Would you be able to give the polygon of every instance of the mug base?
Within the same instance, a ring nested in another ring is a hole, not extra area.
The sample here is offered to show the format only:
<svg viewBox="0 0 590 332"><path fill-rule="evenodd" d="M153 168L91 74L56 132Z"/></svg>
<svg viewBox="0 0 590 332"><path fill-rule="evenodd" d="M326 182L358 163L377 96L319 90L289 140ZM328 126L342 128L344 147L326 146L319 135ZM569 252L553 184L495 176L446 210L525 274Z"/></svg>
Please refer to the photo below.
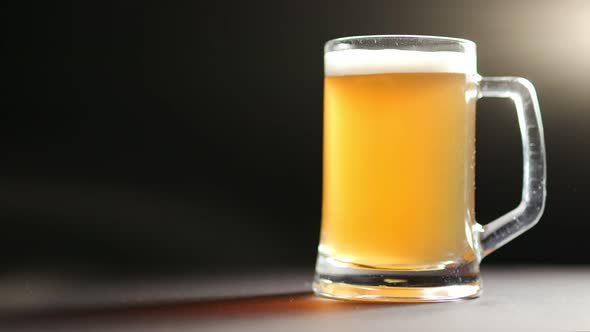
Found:
<svg viewBox="0 0 590 332"><path fill-rule="evenodd" d="M373 269L369 267L336 261L328 256L319 255L313 287L315 295L331 298L370 302L442 302L473 298L481 296L481 279L479 273L479 266L477 262L467 262L463 264L453 264L437 270L393 270Z"/></svg>

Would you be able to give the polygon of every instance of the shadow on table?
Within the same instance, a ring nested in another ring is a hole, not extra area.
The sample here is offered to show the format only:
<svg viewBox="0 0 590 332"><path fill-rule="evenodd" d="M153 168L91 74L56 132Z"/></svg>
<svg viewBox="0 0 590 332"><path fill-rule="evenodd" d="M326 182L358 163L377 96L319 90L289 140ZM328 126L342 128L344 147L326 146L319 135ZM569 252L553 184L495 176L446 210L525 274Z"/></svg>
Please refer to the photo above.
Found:
<svg viewBox="0 0 590 332"><path fill-rule="evenodd" d="M304 313L356 311L379 307L408 305L412 304L399 304L369 303L334 300L318 297L309 292L294 293L247 297L215 299L175 302L168 302L122 306L67 309L56 311L48 311L14 315L10 317L4 317L4 321L14 324L33 322L37 324L56 322L56 323L75 320L104 321L140 321L177 319L206 319L210 320L234 318L260 317Z"/></svg>

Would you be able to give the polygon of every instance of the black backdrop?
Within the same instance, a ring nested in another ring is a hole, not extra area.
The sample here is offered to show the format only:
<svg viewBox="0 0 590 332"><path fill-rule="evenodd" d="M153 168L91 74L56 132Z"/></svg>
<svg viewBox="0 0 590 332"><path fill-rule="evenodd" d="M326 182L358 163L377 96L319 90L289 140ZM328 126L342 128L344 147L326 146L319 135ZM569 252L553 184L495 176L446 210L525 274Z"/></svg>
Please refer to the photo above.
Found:
<svg viewBox="0 0 590 332"><path fill-rule="evenodd" d="M479 69L483 75L514 75L527 77L536 85L544 118L548 157L548 202L545 216L535 228L488 258L487 263L590 263L590 214L585 203L589 195L590 43L590 5L584 1L344 1L246 1L130 2L21 3L4 9L2 43L3 70L0 205L2 273L32 270L98 274L174 274L222 269L313 265L319 233L321 192L323 42L334 37L364 34L429 34L468 38L478 43ZM512 106L507 101L487 100L478 102L477 219L483 224L515 206L519 201L522 163L518 130Z"/></svg>

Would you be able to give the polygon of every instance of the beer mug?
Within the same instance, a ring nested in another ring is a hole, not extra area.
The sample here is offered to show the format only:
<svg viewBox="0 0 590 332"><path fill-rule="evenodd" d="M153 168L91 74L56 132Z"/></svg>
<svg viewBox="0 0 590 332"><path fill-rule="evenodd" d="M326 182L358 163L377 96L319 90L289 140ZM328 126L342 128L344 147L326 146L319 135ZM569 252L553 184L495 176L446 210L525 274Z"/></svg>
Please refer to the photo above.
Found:
<svg viewBox="0 0 590 332"><path fill-rule="evenodd" d="M542 122L535 90L530 81L517 77L481 77L476 70L476 44L468 40L444 37L392 35L351 37L332 40L325 44L323 195L321 235L313 287L316 294L333 298L375 301L435 302L477 297L481 294L480 262L486 256L536 224L543 213L546 194L546 164ZM486 225L475 222L474 200L475 183L475 103L481 97L510 98L515 104L523 145L523 177L522 200L516 208Z"/></svg>

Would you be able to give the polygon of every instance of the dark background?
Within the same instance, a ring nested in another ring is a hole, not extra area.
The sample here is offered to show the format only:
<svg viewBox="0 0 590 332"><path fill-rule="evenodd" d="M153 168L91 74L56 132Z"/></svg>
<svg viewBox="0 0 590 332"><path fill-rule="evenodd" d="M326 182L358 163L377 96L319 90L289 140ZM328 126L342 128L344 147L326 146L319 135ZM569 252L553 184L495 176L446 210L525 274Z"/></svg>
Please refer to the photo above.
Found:
<svg viewBox="0 0 590 332"><path fill-rule="evenodd" d="M478 43L479 71L482 75L515 75L529 78L537 88L544 120L548 159L548 198L545 216L535 228L486 259L486 263L590 264L590 213L587 206L590 181L590 87L590 3L586 1L331 1L267 1L107 2L37 3L21 2L2 11L2 83L0 190L0 247L3 256L0 274L39 271L76 275L172 275L220 270L314 265L320 225L321 187L323 42L339 36L371 34L426 34L468 38ZM514 207L519 202L522 163L518 128L512 106L507 100L483 100L478 103L477 210L479 223L485 223Z"/></svg>

